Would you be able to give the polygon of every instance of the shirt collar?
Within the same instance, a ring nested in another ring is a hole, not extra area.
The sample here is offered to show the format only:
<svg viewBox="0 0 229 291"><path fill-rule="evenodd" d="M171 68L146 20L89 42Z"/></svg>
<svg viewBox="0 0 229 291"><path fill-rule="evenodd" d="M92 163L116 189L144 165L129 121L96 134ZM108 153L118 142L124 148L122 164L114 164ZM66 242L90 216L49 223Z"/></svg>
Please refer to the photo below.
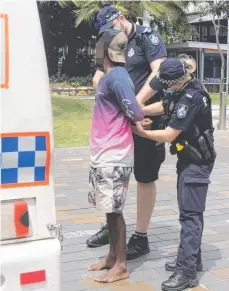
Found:
<svg viewBox="0 0 229 291"><path fill-rule="evenodd" d="M136 24L132 22L131 21L132 25L132 28L130 34L128 38L131 39L133 36L134 38L134 36L136 33Z"/></svg>
<svg viewBox="0 0 229 291"><path fill-rule="evenodd" d="M193 87L193 85L194 77L191 78L191 79L186 82L180 90L180 92L184 92L184 91Z"/></svg>

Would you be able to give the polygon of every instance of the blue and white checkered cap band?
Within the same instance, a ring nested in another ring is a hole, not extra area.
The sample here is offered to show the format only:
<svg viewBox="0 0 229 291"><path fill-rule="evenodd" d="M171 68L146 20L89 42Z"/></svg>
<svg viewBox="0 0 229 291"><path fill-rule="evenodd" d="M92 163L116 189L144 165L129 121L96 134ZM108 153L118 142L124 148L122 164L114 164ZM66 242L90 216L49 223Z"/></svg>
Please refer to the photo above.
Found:
<svg viewBox="0 0 229 291"><path fill-rule="evenodd" d="M7 137L6 135L0 138L1 144L1 151L0 155L1 159L1 186L3 187L9 185L20 186L20 184L45 184L45 181L48 179L47 174L48 173L47 168L49 166L47 162L49 155L50 148L49 147L49 142L47 142L48 135L45 133L44 135L12 136Z"/></svg>
<svg viewBox="0 0 229 291"><path fill-rule="evenodd" d="M103 26L111 22L116 18L121 15L121 12L117 12L113 14L109 17L101 17L95 25L97 29L99 29Z"/></svg>
<svg viewBox="0 0 229 291"><path fill-rule="evenodd" d="M174 84L184 79L185 75L187 74L185 64L180 60L173 58L169 58L163 62L162 63L160 67L160 71L157 72L156 77L156 78L160 83L168 85ZM162 75L165 76L167 76L167 78L165 79L161 77ZM175 77L178 75L180 77ZM172 77L174 76L175 78Z"/></svg>
<svg viewBox="0 0 229 291"><path fill-rule="evenodd" d="M118 12L112 15L108 18L105 19L107 19L107 23L111 22L112 21L116 18L121 15L121 12Z"/></svg>
<svg viewBox="0 0 229 291"><path fill-rule="evenodd" d="M164 84L171 85L171 84L175 84L180 81L184 79L184 76L182 76L182 77L171 80L168 80L161 78L159 74L157 74L156 77L158 80L160 82Z"/></svg>

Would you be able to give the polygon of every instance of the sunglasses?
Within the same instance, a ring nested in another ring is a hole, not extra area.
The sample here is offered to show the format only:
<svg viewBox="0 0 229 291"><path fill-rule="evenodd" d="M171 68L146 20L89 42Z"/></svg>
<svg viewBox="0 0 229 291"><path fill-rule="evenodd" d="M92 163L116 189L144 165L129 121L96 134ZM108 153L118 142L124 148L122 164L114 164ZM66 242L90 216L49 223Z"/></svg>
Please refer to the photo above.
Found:
<svg viewBox="0 0 229 291"><path fill-rule="evenodd" d="M118 12L114 14L109 17L101 17L95 25L96 29L98 30L103 26L114 20L116 18L122 14L119 12Z"/></svg>

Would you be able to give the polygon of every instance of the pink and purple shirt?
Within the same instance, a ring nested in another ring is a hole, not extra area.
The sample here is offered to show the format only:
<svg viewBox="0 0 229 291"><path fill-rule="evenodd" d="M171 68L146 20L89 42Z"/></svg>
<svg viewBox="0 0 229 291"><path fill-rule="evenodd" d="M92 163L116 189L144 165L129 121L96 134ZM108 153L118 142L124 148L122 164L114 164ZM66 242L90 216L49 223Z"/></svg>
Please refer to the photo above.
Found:
<svg viewBox="0 0 229 291"><path fill-rule="evenodd" d="M95 168L102 167L113 167L117 166L126 167L133 167L134 163L134 147L131 126L130 122L141 121L144 117L144 113L142 109L136 101L135 90L134 86L125 68L121 67L116 67L104 76L100 81L97 90L96 90L95 103L92 120L90 143L90 152L91 166Z"/></svg>

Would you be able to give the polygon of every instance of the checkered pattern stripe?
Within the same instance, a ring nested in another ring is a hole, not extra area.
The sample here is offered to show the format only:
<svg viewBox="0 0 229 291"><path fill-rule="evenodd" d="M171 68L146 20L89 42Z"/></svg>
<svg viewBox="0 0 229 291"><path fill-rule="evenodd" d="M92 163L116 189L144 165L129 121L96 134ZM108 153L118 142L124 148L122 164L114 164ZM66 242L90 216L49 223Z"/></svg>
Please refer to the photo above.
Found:
<svg viewBox="0 0 229 291"><path fill-rule="evenodd" d="M175 84L180 81L184 79L184 76L183 76L179 78L177 78L173 80L167 80L163 79L159 76L157 75L156 77L159 81L160 82L164 84L170 85L171 84Z"/></svg>
<svg viewBox="0 0 229 291"><path fill-rule="evenodd" d="M20 136L8 136L4 134L1 138L1 187L14 186L25 186L47 184L49 172L49 162L48 160L50 156L49 133L42 135L31 135L31 134Z"/></svg>

